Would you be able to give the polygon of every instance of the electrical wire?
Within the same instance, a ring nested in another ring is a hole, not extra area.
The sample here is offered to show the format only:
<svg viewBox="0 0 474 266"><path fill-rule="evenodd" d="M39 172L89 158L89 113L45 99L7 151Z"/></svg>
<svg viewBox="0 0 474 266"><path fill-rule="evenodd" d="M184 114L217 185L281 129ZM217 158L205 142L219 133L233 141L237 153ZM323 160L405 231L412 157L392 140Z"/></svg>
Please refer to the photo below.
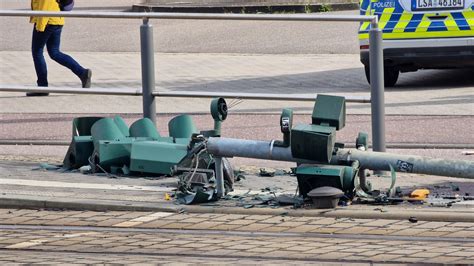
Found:
<svg viewBox="0 0 474 266"><path fill-rule="evenodd" d="M243 100L239 98L235 98L237 99L233 99L227 106L228 111L229 110L243 102Z"/></svg>

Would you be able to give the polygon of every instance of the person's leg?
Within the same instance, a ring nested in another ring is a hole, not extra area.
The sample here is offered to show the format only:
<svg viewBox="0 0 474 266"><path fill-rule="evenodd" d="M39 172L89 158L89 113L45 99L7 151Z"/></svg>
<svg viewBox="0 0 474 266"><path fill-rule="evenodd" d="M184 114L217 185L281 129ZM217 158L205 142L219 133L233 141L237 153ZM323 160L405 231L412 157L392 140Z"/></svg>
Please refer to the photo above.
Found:
<svg viewBox="0 0 474 266"><path fill-rule="evenodd" d="M52 32L51 37L47 41L47 49L50 56L53 60L64 66L68 68L75 74L79 77L85 73L85 69L81 66L70 56L61 52L60 49L60 43L62 27L61 25L50 25Z"/></svg>
<svg viewBox="0 0 474 266"><path fill-rule="evenodd" d="M82 67L81 65L70 56L61 52L60 49L60 42L61 38L62 26L58 25L49 26L53 29L51 36L47 41L47 49L50 56L53 60L64 66L68 68L81 79L83 87L90 87L90 83L91 71ZM88 85L84 84L88 82Z"/></svg>
<svg viewBox="0 0 474 266"><path fill-rule="evenodd" d="M46 30L43 32L38 32L34 26L33 30L32 39L32 48L31 48L33 60L37 77L37 85L41 87L48 87L47 71L47 67L45 59L43 54L44 48L48 39L50 35L50 32ZM49 93L27 93L27 96L47 96Z"/></svg>

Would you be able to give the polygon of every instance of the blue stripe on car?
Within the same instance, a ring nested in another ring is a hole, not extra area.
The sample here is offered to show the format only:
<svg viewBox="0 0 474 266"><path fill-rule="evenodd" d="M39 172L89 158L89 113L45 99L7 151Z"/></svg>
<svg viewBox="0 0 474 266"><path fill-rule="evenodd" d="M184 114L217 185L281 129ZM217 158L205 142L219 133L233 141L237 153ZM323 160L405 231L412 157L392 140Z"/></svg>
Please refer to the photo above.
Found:
<svg viewBox="0 0 474 266"><path fill-rule="evenodd" d="M363 0L361 4L360 13L360 15L365 15L366 12L369 6L370 2L370 0Z"/></svg>
<svg viewBox="0 0 474 266"><path fill-rule="evenodd" d="M427 30L428 32L439 31L447 31L447 28L443 21L432 21L430 25Z"/></svg>
<svg viewBox="0 0 474 266"><path fill-rule="evenodd" d="M423 17L423 14L414 14L405 29L404 32L415 32Z"/></svg>
<svg viewBox="0 0 474 266"><path fill-rule="evenodd" d="M456 23L458 26L460 30L470 30L470 27L466 20L464 16L461 12L454 12L456 13L452 13L453 18L454 18Z"/></svg>
<svg viewBox="0 0 474 266"><path fill-rule="evenodd" d="M395 6L395 9L386 25L383 30L384 33L389 33L393 32L394 29L396 25L397 25L404 10L401 5L397 2Z"/></svg>

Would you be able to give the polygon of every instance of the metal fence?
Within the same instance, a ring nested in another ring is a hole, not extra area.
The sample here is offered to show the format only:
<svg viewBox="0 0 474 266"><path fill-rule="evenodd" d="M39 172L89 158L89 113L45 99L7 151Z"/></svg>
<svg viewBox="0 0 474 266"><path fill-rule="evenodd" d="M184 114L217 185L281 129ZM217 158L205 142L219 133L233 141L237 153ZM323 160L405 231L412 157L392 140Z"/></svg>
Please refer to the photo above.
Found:
<svg viewBox="0 0 474 266"><path fill-rule="evenodd" d="M184 91L168 92L155 91L153 28L149 21L151 19L181 19L204 20L253 20L276 21L325 21L348 22L371 22L371 28L369 34L370 60L370 79L371 89L370 100L366 97L346 97L346 102L371 102L372 138L373 151L385 151L385 125L383 61L382 38L382 32L379 28L377 16L357 16L346 15L342 16L309 14L212 14L190 13L151 13L143 12L139 13L125 12L60 12L32 11L0 10L0 16L23 17L33 16L46 17L106 18L123 19L142 19L143 23L140 27L141 59L142 71L142 90L126 89L109 89L93 88L86 90L82 90L70 88L43 88L9 85L11 86L0 86L0 92L44 92L78 94L123 95L142 95L143 101L143 115L156 123L156 97L222 97L248 99L299 101L314 101L316 96L296 96L254 93L191 92Z"/></svg>

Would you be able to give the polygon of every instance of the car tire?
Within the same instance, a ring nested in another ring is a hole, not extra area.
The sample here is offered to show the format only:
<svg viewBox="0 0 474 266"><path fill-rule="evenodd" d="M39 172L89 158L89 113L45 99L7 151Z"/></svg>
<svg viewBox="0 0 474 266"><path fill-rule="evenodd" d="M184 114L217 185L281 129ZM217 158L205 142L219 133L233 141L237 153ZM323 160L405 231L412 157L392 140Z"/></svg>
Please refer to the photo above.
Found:
<svg viewBox="0 0 474 266"><path fill-rule="evenodd" d="M398 79L400 73L398 69L393 67L384 67L384 86L387 87L394 87ZM370 85L370 67L366 65L365 64L364 70L365 68L365 75L368 82Z"/></svg>

